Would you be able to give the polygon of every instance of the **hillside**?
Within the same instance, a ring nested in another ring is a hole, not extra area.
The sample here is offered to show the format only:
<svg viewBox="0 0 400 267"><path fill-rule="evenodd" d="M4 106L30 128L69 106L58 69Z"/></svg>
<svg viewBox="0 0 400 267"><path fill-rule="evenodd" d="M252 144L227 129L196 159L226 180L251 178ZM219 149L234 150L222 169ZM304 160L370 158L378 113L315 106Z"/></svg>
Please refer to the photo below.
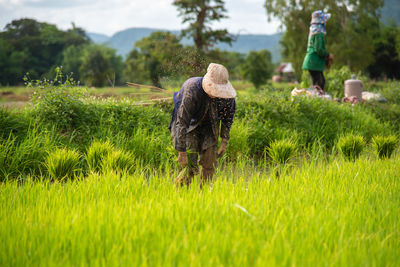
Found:
<svg viewBox="0 0 400 267"><path fill-rule="evenodd" d="M236 41L230 46L227 44L219 44L216 46L222 50L241 52L239 53L247 53L252 50L256 50L267 49L271 51L274 63L280 61L280 47L279 42L281 38L281 33L276 34L268 35L256 35L246 34L238 35ZM110 37L102 34L92 33L88 33L89 37L96 43L105 43L116 49L119 55L126 56L131 51L136 41L148 36L155 31L162 31L162 29L144 28L130 28L116 33ZM182 43L186 45L190 45L191 41L183 38ZM180 31L170 31L174 34L179 35Z"/></svg>
<svg viewBox="0 0 400 267"><path fill-rule="evenodd" d="M396 23L399 27L400 25L400 1L398 0L385 0L385 3L383 9L382 7L381 16L383 21L387 23L391 21L397 22Z"/></svg>

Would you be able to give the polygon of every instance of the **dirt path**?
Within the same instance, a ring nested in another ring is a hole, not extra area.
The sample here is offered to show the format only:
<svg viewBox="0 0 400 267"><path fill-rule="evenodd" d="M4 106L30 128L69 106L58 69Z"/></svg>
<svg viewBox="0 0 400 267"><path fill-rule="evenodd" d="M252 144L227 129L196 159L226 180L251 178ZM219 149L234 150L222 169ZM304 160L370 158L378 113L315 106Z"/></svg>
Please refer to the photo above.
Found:
<svg viewBox="0 0 400 267"><path fill-rule="evenodd" d="M0 107L9 108L22 108L29 104L29 102L27 101L11 101L7 102L0 102Z"/></svg>

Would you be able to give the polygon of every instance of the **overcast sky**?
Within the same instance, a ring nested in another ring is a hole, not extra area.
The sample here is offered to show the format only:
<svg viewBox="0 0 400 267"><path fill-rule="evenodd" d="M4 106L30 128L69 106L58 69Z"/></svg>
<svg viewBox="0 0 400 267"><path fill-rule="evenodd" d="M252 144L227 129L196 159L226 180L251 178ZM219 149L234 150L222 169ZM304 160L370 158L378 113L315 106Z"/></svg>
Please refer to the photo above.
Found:
<svg viewBox="0 0 400 267"><path fill-rule="evenodd" d="M54 24L64 30L70 28L73 21L77 26L84 28L87 32L102 33L110 36L116 32L132 27L145 27L162 29L177 30L184 28L179 17L176 9L172 4L173 0L0 0L0 29L3 30L6 24L15 19L26 18L33 18L41 22L46 22ZM217 28L226 28L232 33L272 34L278 32L278 21L268 22L265 10L263 6L264 0L225 0L229 18L223 20L214 26Z"/></svg>

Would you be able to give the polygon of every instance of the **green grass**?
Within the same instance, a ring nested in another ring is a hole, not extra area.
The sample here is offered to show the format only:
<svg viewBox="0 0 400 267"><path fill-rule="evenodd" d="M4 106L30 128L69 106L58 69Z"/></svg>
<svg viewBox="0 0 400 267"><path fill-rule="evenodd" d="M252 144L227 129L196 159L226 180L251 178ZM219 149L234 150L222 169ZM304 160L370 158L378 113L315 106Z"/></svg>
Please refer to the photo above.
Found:
<svg viewBox="0 0 400 267"><path fill-rule="evenodd" d="M279 180L269 174L252 169L249 162L234 169L228 166L217 174L215 183L200 190L196 183L188 189L174 187L172 180L176 172L165 174L137 169L133 176L119 176L110 173L100 176L93 174L83 180L51 183L47 181L35 182L28 180L21 184L12 181L0 184L0 265L5 266L79 266L83 265L124 266L216 266L221 265L250 266L395 266L400 264L398 249L400 245L400 234L398 222L400 218L400 168L398 156L391 160L375 161L364 158L354 162L334 161L328 164L307 164L281 175Z"/></svg>
<svg viewBox="0 0 400 267"><path fill-rule="evenodd" d="M363 104L355 106L313 99L289 99L291 84L269 85L259 91L254 90L245 82L233 82L238 91L237 110L226 154L220 159L214 184L200 190L197 182L188 188L175 186L174 180L178 175L175 151L167 128L172 109L172 102L145 106L137 105L136 99L126 100L71 97L68 91L40 100L44 105L19 110L0 109L0 266L82 266L91 265L114 266L391 266L399 266L400 232L399 228L400 206L400 154L397 149L390 158L380 159L373 154L372 138L376 136L398 136L398 126L387 123L397 114L394 106L386 112L378 106L373 110ZM51 180L45 167L46 155L57 148L76 151L76 179ZM352 132L365 138L366 147L355 161L347 161L338 156L337 143L339 137ZM296 142L296 156L290 163L277 168L264 152L273 147L274 140L289 139ZM100 160L101 146L90 156L84 157L94 140L108 142L113 151L107 164ZM118 95L129 96L131 88L94 89L100 94L112 91ZM398 105L397 85L387 87L387 93L394 105ZM165 83L168 93L178 89L175 81ZM100 166L105 168L98 174Z"/></svg>

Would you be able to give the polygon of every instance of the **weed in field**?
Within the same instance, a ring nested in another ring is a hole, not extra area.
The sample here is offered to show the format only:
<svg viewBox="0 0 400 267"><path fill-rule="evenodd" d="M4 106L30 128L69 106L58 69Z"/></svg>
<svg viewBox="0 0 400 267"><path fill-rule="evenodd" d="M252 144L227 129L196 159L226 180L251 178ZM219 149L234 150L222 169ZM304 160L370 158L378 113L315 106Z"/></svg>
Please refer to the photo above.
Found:
<svg viewBox="0 0 400 267"><path fill-rule="evenodd" d="M72 178L78 173L78 166L80 162L80 155L77 151L64 148L49 152L46 158L45 163L46 168L51 179L56 180L62 180Z"/></svg>
<svg viewBox="0 0 400 267"><path fill-rule="evenodd" d="M372 145L374 149L377 156L381 159L390 158L395 149L399 142L397 137L392 135L387 137L383 136L377 136L372 139Z"/></svg>
<svg viewBox="0 0 400 267"><path fill-rule="evenodd" d="M364 139L362 136L358 135L351 134L347 134L347 135L340 137L337 143L338 150L339 150L343 157L344 156L347 160L351 160L353 161L359 157L363 150L366 144Z"/></svg>
<svg viewBox="0 0 400 267"><path fill-rule="evenodd" d="M56 68L56 76L54 80L46 80L48 79L33 81L29 80L29 78L25 77L27 87L35 89L31 99L37 119L42 123L58 127L59 129L64 130L71 129L77 123L84 119L88 116L82 108L82 100L87 90L83 87L79 87L71 77L64 78L61 68Z"/></svg>
<svg viewBox="0 0 400 267"><path fill-rule="evenodd" d="M104 142L98 141L97 140L92 142L90 146L87 150L85 157L88 165L89 171L95 172L99 172L102 168L102 165L106 157L112 152L114 148L110 141L108 140Z"/></svg>

